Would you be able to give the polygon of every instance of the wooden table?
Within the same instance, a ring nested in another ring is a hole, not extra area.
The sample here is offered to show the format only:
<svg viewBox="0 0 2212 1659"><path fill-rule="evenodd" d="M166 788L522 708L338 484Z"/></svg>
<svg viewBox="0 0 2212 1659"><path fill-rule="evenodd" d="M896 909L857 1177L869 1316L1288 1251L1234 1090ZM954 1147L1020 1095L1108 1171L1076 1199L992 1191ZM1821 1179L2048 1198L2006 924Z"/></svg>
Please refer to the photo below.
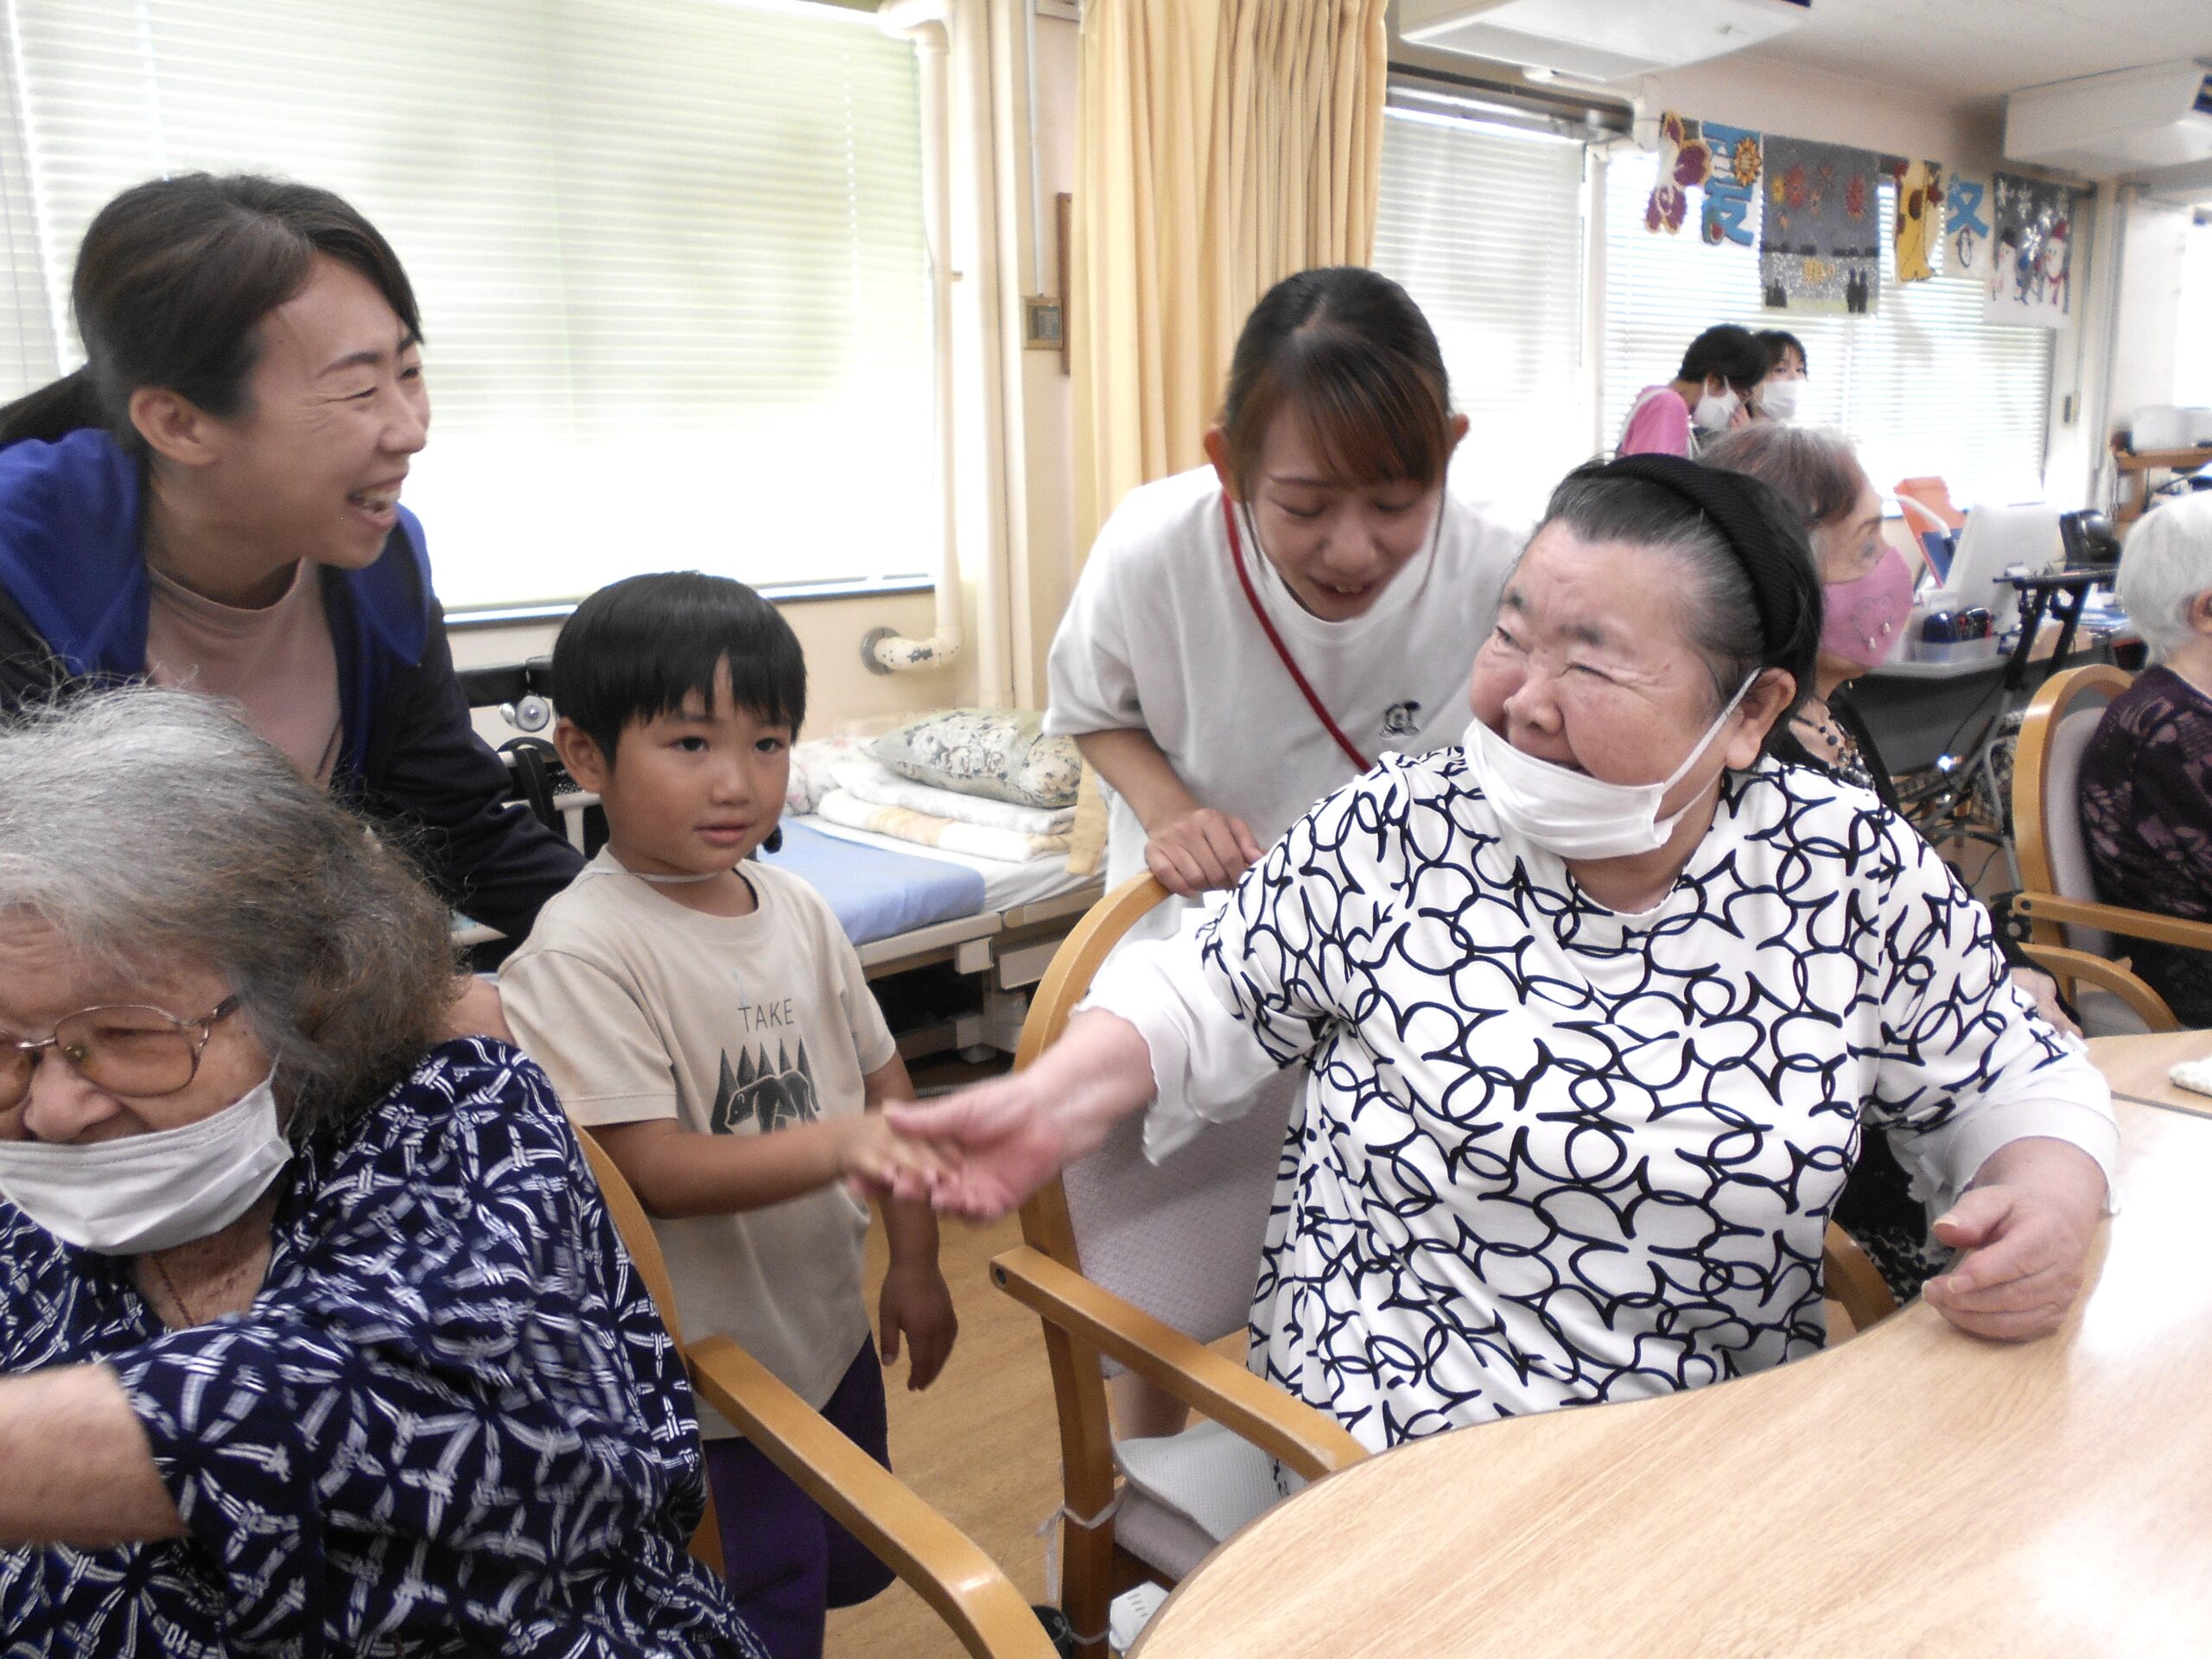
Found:
<svg viewBox="0 0 2212 1659"><path fill-rule="evenodd" d="M1650 1402L1554 1413L1437 1436L1354 1466L1269 1511L1210 1556L1157 1613L1137 1650L1141 1659L1541 1658L1928 1656L1932 1658L2212 1654L2212 1272L2202 1218L2212 1203L2212 1119L2122 1099L2121 1211L2099 1241L2090 1290L2058 1336L2018 1347L1968 1338L1918 1301L1839 1349L1749 1378ZM2163 1091L2164 1065L2212 1047L2212 1033L2094 1043L2118 1084Z"/></svg>
<svg viewBox="0 0 2212 1659"><path fill-rule="evenodd" d="M2116 1097L2212 1118L2212 1097L2177 1088L2168 1080L2167 1073L2175 1062L2212 1055L2212 1031L2184 1031L2177 1033L2099 1039L2092 1045L2099 1064Z"/></svg>

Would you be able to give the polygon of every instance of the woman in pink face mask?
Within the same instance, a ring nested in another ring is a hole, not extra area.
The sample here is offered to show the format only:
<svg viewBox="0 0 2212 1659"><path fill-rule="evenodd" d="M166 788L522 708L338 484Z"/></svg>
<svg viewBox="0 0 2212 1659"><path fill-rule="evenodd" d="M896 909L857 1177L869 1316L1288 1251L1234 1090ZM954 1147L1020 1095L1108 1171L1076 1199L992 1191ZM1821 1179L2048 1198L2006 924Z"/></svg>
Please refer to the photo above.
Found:
<svg viewBox="0 0 2212 1659"><path fill-rule="evenodd" d="M1870 732L1848 699L1847 683L1888 660L1903 637L1913 601L1914 575L1902 554L1882 538L1882 505L1847 440L1834 432L1763 421L1726 435L1700 455L1705 465L1758 477L1802 514L1822 585L1823 622L1811 694L1766 746L1776 759L1817 768L1872 791L1893 811L1899 807L1894 785ZM1833 1217L1866 1248L1901 1301L1917 1293L1929 1274L1941 1271L1949 1254L1931 1235L1928 1215L1884 1135L1870 1134ZM1998 935L2014 982L2058 1029L2080 1034L2051 978L2026 963L2009 938Z"/></svg>
<svg viewBox="0 0 2212 1659"><path fill-rule="evenodd" d="M1759 477L1803 514L1823 588L1824 623L1813 690L1787 728L1770 741L1770 751L1786 761L1812 765L1873 791L1893 810L1898 805L1893 785L1864 723L1842 691L1848 682L1884 664L1902 640L1913 601L1914 575L1904 556L1884 539L1882 504L1847 440L1833 432L1762 422L1727 435L1704 452L1705 464Z"/></svg>

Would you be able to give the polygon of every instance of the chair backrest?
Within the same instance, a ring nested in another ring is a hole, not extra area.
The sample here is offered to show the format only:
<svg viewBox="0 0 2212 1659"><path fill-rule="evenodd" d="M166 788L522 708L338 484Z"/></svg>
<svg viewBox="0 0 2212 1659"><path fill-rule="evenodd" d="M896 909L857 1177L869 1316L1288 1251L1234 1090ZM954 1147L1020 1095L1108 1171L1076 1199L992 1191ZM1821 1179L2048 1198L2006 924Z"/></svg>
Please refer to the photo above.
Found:
<svg viewBox="0 0 2212 1659"><path fill-rule="evenodd" d="M2110 702L2132 684L2132 677L2110 665L2092 664L2056 673L2038 690L2023 719L2013 772L2013 817L2023 890L2087 900L2098 897L2080 817L2082 759ZM2113 936L2099 928L2044 923L2037 925L2036 943L2066 946L2101 957L2113 955Z"/></svg>
<svg viewBox="0 0 2212 1659"><path fill-rule="evenodd" d="M1025 1240L1035 1249L1198 1341L1211 1341L1246 1325L1289 1116L1302 1088L1303 1072L1294 1068L1272 1080L1247 1114L1210 1128L1157 1167L1144 1157L1141 1119L1126 1120L1097 1148L1033 1198L1021 1211ZM1113 948L1170 895L1147 874L1125 883L1099 902L1064 944L1033 999L1014 1064L1024 1067L1057 1037Z"/></svg>
<svg viewBox="0 0 2212 1659"><path fill-rule="evenodd" d="M580 1125L575 1128L611 1217L681 1357L685 1347L671 1281L649 1217L617 1165L587 1128ZM705 1491L706 1508L689 1547L693 1555L719 1576L724 1572L724 1559L719 1539L718 1522L710 1487Z"/></svg>

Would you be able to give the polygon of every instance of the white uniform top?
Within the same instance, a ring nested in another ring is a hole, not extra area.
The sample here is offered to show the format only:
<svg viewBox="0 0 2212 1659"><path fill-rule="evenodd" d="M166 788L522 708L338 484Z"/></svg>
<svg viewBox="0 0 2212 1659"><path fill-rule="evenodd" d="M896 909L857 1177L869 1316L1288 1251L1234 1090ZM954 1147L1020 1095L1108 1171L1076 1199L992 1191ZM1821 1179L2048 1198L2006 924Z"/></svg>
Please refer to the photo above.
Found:
<svg viewBox="0 0 2212 1659"><path fill-rule="evenodd" d="M1668 895L1647 912L1619 915L1592 902L1554 857L1502 826L1460 751L1386 762L1296 824L1196 937L1137 944L1103 969L1090 1001L1130 1020L1147 1040L1158 1095L1146 1131L1155 1156L1241 1106L1274 1068L1301 1065L1310 1075L1281 1168L1252 1319L1254 1369L1340 1421L1369 1448L1527 1411L1659 1395L1761 1370L1821 1346L1823 1230L1867 1127L1881 1127L1923 1194L1946 1202L2002 1144L2029 1135L2067 1140L2112 1170L2118 1145L2108 1089L2078 1044L2059 1037L2012 983L1983 910L1916 833L1865 791L1773 760L1728 777L1713 823Z"/></svg>
<svg viewBox="0 0 2212 1659"><path fill-rule="evenodd" d="M550 1076L570 1118L589 1126L671 1117L690 1133L753 1135L864 1109L864 1077L889 1062L896 1049L855 953L827 901L799 876L756 860L742 866L758 906L744 918L708 916L677 903L602 850L573 885L545 905L528 939L501 968L501 1001L519 1041ZM770 1206L655 1223L687 1338L728 1333L810 1405L820 1408L870 1335L862 1277L868 1211L837 1182ZM696 1403L704 1439L728 1438L738 1432L702 1400Z"/></svg>
<svg viewBox="0 0 2212 1659"><path fill-rule="evenodd" d="M1353 779L1356 770L1311 709L1255 618L1236 576L1220 510L1221 486L1211 467L1198 468L1131 491L1100 533L1050 651L1047 732L1071 734L1130 728L1147 730L1198 803L1243 819L1264 849L1318 800ZM1433 545L1408 563L1363 616L1332 623L1306 612L1247 534L1244 560L1262 607L1332 717L1371 761L1384 752L1421 753L1458 741L1469 716L1466 688L1475 652L1494 624L1499 591L1525 537L1445 491ZM1144 869L1145 830L1133 810L1109 791L1109 887Z"/></svg>

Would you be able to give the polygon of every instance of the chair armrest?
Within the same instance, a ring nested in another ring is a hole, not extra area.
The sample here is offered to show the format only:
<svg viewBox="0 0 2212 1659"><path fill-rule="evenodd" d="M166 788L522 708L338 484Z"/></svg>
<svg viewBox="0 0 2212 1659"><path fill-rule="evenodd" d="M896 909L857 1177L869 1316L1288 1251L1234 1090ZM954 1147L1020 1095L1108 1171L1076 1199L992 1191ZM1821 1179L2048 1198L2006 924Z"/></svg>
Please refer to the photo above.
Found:
<svg viewBox="0 0 2212 1659"><path fill-rule="evenodd" d="M1307 1479L1317 1478L1367 1458L1368 1451L1334 1419L1298 1400L1240 1366L1027 1245L995 1257L990 1268L995 1283L1045 1319L1273 1456Z"/></svg>
<svg viewBox="0 0 2212 1659"><path fill-rule="evenodd" d="M2212 923L2164 916L2147 912L2052 894L2024 892L2015 895L2012 905L2015 913L2036 919L2089 926L2127 937L2185 948L2212 950Z"/></svg>
<svg viewBox="0 0 2212 1659"><path fill-rule="evenodd" d="M2120 998L2153 1033L2181 1030L2180 1022L2161 996L2137 975L2113 961L2066 947L2027 944L2021 950L2031 963L2062 981L2070 980L2094 985Z"/></svg>
<svg viewBox="0 0 2212 1659"><path fill-rule="evenodd" d="M696 1393L737 1427L791 1479L935 1608L975 1659L1055 1659L1055 1649L1025 1598L982 1549L726 1336L715 1335L691 1344L686 1356Z"/></svg>

